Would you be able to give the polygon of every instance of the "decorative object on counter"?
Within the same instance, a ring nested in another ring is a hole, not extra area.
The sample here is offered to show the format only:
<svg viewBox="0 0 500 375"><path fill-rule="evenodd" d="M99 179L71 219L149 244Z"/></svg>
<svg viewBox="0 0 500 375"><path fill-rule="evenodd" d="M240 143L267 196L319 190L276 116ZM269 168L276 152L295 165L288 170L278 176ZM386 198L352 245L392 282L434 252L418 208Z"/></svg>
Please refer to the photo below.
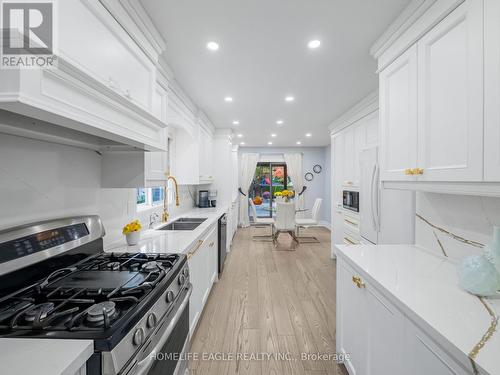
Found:
<svg viewBox="0 0 500 375"><path fill-rule="evenodd" d="M124 226L122 232L126 237L127 244L130 246L135 245L139 242L140 236L140 232L142 228L141 224L140 224L139 220L134 220Z"/></svg>
<svg viewBox="0 0 500 375"><path fill-rule="evenodd" d="M484 255L474 255L464 259L459 267L458 271L460 282L460 286L469 293L479 296L484 297L497 295L497 292L500 288L500 276L495 267Z"/></svg>
<svg viewBox="0 0 500 375"><path fill-rule="evenodd" d="M321 165L317 164L313 166L313 169L314 173L318 174L322 172L322 168Z"/></svg>
<svg viewBox="0 0 500 375"><path fill-rule="evenodd" d="M309 182L313 180L314 179L314 175L310 172L307 172L304 176L305 180Z"/></svg>
<svg viewBox="0 0 500 375"><path fill-rule="evenodd" d="M500 227L494 225L493 234L493 239L490 243L486 245L484 249L485 255L490 262L494 265L498 273L500 274Z"/></svg>
<svg viewBox="0 0 500 375"><path fill-rule="evenodd" d="M493 233L493 239L489 244L484 247L484 254L467 257L462 262L459 269L460 284L462 288L475 295L484 297L500 295L499 291L500 289L500 228L495 225Z"/></svg>

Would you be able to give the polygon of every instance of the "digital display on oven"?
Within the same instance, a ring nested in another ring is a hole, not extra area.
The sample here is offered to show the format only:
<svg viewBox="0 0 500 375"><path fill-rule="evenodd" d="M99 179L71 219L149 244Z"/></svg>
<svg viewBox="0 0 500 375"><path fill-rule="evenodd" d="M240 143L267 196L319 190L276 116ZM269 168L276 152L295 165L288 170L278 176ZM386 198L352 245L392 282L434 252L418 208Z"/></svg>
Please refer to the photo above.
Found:
<svg viewBox="0 0 500 375"><path fill-rule="evenodd" d="M81 223L41 232L14 240L0 244L0 263L2 263L48 249L79 239L90 234L85 224Z"/></svg>

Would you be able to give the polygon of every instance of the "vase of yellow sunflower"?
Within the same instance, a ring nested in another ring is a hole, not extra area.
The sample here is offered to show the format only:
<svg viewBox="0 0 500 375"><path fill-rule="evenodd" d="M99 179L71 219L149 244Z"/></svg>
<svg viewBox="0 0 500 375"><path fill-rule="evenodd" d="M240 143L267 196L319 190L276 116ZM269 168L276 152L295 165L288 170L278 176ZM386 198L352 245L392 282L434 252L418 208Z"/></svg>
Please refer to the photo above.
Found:
<svg viewBox="0 0 500 375"><path fill-rule="evenodd" d="M142 228L141 224L140 224L139 220L134 220L123 227L122 233L125 235L127 244L130 246L136 245L139 242L140 238L140 232Z"/></svg>
<svg viewBox="0 0 500 375"><path fill-rule="evenodd" d="M280 201L288 202L293 198L295 194L294 191L290 190L283 190L275 193L275 197L277 197L277 200L282 200Z"/></svg>

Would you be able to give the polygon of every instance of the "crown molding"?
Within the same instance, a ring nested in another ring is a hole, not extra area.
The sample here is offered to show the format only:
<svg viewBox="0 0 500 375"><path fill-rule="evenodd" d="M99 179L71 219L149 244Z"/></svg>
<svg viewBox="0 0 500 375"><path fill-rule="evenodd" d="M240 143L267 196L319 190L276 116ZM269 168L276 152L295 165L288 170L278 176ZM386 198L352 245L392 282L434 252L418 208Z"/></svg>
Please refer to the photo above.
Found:
<svg viewBox="0 0 500 375"><path fill-rule="evenodd" d="M396 19L390 25L374 44L370 50L370 54L376 58L377 58L384 52L412 25L438 0L412 0L411 2Z"/></svg>
<svg viewBox="0 0 500 375"><path fill-rule="evenodd" d="M397 19L393 22L372 47L370 52L378 61L378 71L380 72L436 25L466 0L413 0L404 10Z"/></svg>
<svg viewBox="0 0 500 375"><path fill-rule="evenodd" d="M139 1L119 0L98 0L104 7L144 53L155 65L158 61L159 57L166 48L166 44L154 27L152 21L142 7Z"/></svg>
<svg viewBox="0 0 500 375"><path fill-rule="evenodd" d="M345 112L338 118L330 124L329 129L332 134L336 133L341 130L360 120L361 119L379 109L379 95L378 88L366 96Z"/></svg>

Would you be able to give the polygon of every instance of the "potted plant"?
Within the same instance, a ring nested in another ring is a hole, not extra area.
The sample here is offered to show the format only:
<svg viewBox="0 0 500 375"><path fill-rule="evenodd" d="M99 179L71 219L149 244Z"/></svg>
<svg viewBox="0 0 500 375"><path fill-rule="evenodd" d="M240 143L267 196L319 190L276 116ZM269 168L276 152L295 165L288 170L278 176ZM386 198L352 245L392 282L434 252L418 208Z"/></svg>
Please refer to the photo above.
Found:
<svg viewBox="0 0 500 375"><path fill-rule="evenodd" d="M141 224L140 224L139 220L134 220L123 227L122 233L125 235L127 243L130 246L135 245L139 242L140 238L140 232L142 228Z"/></svg>

